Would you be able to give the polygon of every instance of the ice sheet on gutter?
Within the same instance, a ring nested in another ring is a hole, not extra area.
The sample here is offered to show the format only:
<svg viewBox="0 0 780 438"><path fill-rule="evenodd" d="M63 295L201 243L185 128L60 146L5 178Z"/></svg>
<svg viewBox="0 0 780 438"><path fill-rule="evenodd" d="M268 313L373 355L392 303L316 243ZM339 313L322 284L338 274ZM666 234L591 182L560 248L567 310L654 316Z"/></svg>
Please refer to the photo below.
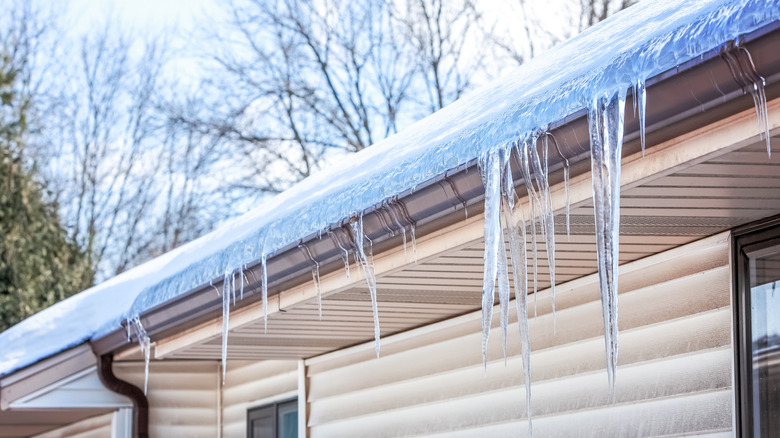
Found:
<svg viewBox="0 0 780 438"><path fill-rule="evenodd" d="M646 0L600 24L498 80L421 121L410 128L342 161L340 166L325 170L195 241L50 308L0 334L0 375L6 374L86 340L99 337L119 327L122 320L137 315L213 279L220 278L287 245L367 209L476 158L587 107L595 95L630 86L691 59L727 41L777 20L780 15L780 0L665 1Z"/></svg>

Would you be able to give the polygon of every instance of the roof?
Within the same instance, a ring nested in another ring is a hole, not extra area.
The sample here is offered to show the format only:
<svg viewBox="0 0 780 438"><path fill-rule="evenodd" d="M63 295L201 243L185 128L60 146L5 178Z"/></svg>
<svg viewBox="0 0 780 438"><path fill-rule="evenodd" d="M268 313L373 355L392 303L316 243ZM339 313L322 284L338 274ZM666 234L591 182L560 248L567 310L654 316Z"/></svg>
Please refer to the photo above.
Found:
<svg viewBox="0 0 780 438"><path fill-rule="evenodd" d="M624 89L694 58L730 40L776 21L780 15L780 0L737 0L703 1L675 0L660 2L647 1L631 7L403 131L376 144L307 179L242 216L227 222L211 233L44 310L0 334L0 375L5 375L64 350L121 328L122 320L133 317L225 275L338 222L361 213L402 192L410 190L493 149L564 118L587 107L592 98L608 90Z"/></svg>

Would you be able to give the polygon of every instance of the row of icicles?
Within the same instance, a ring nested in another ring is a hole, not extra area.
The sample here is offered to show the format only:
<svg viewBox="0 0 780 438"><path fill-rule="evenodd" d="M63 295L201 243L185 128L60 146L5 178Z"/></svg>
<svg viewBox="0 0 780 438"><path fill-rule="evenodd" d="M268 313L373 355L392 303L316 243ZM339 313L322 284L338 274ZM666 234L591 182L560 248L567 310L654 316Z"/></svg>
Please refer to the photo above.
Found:
<svg viewBox="0 0 780 438"><path fill-rule="evenodd" d="M493 149L479 157L478 164L485 189L485 242L482 302L482 351L483 365L487 365L487 352L496 288L498 292L503 352L506 361L509 318L510 286L506 247L508 241L521 346L529 435L533 434L531 401L530 338L528 322L528 282L533 283L534 311L536 315L536 293L538 289L537 224L545 241L550 283L550 293L555 331L555 244L554 213L549 178L550 151L554 148L563 165L565 192L566 234L570 234L569 164L552 135L545 130L539 130L526 137ZM620 200L620 179L626 88L621 86L617 91L600 93L591 100L588 109L595 227L599 283L605 334L605 345L609 391L614 402L618 353L618 279ZM380 350L380 335L376 285L373 261L373 242L364 234L362 214L350 224L355 241L351 251L366 280L370 295L374 322L375 350L378 358ZM222 376L224 382L226 369L230 303L231 296L235 307L237 287L239 297L243 298L244 286L248 281L244 267L224 274L221 291L212 285L223 301ZM128 340L135 336L145 357L145 393L147 389L151 342L138 316L126 320ZM753 96L761 132L770 155L769 126L763 80L748 90ZM643 79L634 84L634 112L638 113L642 154L645 150L645 114L646 96ZM517 205L511 158L516 157L528 196L529 218ZM263 254L260 259L262 304L264 325L266 332L268 311L267 256ZM319 264L310 257L313 263L312 279L316 292L320 320L322 316ZM349 249L339 244L345 266L346 277L350 277ZM532 256L531 264L533 271L529 273L527 255L529 233ZM417 260L414 228L410 227L415 264ZM403 245L406 253L406 226L397 223L403 234Z"/></svg>

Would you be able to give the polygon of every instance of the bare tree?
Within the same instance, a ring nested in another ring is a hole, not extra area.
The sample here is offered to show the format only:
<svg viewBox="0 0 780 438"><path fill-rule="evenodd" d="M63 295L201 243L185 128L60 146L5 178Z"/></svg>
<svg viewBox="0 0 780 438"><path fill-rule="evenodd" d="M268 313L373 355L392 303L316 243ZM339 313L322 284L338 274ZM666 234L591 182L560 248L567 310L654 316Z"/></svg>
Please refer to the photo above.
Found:
<svg viewBox="0 0 780 438"><path fill-rule="evenodd" d="M510 65L517 66L550 49L589 27L636 3L639 0L555 0L543 1L516 0L502 5L504 15L494 17L490 20L482 20L480 26L491 44L493 62L504 60L508 60ZM557 12L551 15L551 9Z"/></svg>
<svg viewBox="0 0 780 438"><path fill-rule="evenodd" d="M188 99L198 110L181 111L184 105L174 105L170 115L171 123L231 144L234 157L244 171L225 183L224 190L238 197L277 193L309 175L334 156L363 149L412 122L458 98L470 85L471 74L480 64L466 62L467 41L476 11L468 0L454 8L443 1L412 1L396 4L389 0L328 0L321 2L285 0L244 0L234 2L226 25L209 34L210 43L203 58L211 62L210 77L199 89L220 97L217 103L201 97Z"/></svg>
<svg viewBox="0 0 780 438"><path fill-rule="evenodd" d="M80 44L77 69L64 90L61 109L63 162L59 163L61 172L68 168L70 173L63 204L73 239L81 243L97 266L109 251L122 255L132 250L133 238L154 198L149 189L156 175L146 154L150 149L148 144L154 133L151 98L156 94L160 62L159 48L153 43L148 44L139 60L135 61L130 58L130 39L106 25L98 34L83 37Z"/></svg>
<svg viewBox="0 0 780 438"><path fill-rule="evenodd" d="M424 87L428 96L427 108L429 112L433 112L456 100L472 85L471 81L474 73L482 68L482 54L479 42L474 37L478 35L474 31L481 16L472 0L405 0L403 11L398 9L397 2L390 2L393 17L402 27L404 37L408 39L416 50L415 57L418 61Z"/></svg>
<svg viewBox="0 0 780 438"><path fill-rule="evenodd" d="M46 10L34 2L9 0L7 14L0 17L0 50L3 54L2 62L15 74L14 107L26 116L18 120L27 125L25 139L18 151L28 166L37 170L48 201L60 205L60 220L68 231L68 239L82 247L100 280L120 272L209 231L224 213L215 192L211 166L218 162L217 152L203 136L180 129L174 132L168 129L167 120L159 105L164 96L177 92L163 70L169 53L165 38L150 38L145 41L119 29L116 18L106 20L104 26L90 29L81 37L65 30L63 9Z"/></svg>

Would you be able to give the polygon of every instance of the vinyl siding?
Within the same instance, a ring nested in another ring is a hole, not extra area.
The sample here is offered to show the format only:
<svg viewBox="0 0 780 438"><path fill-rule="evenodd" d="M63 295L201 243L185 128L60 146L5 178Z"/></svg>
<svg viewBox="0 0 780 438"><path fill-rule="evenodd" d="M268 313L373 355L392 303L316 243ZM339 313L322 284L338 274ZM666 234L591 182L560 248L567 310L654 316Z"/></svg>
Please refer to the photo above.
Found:
<svg viewBox="0 0 780 438"><path fill-rule="evenodd" d="M149 423L150 436L172 438L212 438L218 435L218 402L220 379L218 363L213 361L162 361L150 363L150 367L147 396L150 408ZM120 378L142 388L144 384L144 364L140 362L122 362L114 364L114 372Z"/></svg>
<svg viewBox="0 0 780 438"><path fill-rule="evenodd" d="M244 438L246 434L246 422L248 409L291 398L297 396L298 382L298 361L267 360L265 361L228 361L227 373L225 384L222 388L222 416L223 438Z"/></svg>
<svg viewBox="0 0 780 438"><path fill-rule="evenodd" d="M35 438L111 438L111 429L113 413L110 413L86 419L70 425L63 427L35 436Z"/></svg>
<svg viewBox="0 0 780 438"><path fill-rule="evenodd" d="M555 319L545 292L539 294L538 317L530 319L532 350L532 401L534 433L538 436L655 436L678 435L729 436L732 425L732 367L730 277L727 233L722 234L621 266L619 303L620 347L616 400L611 404L607 386L602 320L597 276L593 275L558 286ZM517 323L509 326L509 355L504 361L500 329L494 326L491 336L487 369L482 369L480 312L474 313L385 339L380 359L373 357L373 345L361 346L307 360L309 419L311 437L526 436L525 394ZM528 303L533 315L533 296Z"/></svg>

